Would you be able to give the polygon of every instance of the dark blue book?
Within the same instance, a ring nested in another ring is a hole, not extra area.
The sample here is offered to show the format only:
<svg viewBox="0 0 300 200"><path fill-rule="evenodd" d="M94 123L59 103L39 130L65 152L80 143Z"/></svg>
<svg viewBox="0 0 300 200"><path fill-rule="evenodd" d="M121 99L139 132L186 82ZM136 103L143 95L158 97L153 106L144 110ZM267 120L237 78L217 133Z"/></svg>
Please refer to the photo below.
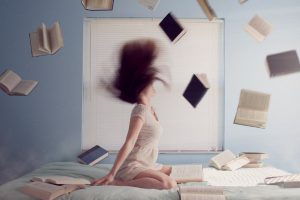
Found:
<svg viewBox="0 0 300 200"><path fill-rule="evenodd" d="M190 104L195 108L203 97L209 88L210 87L208 82L206 74L194 74L191 79L186 89L185 90L183 95Z"/></svg>
<svg viewBox="0 0 300 200"><path fill-rule="evenodd" d="M171 14L173 13L169 13L159 24L159 25L166 34L171 41L175 43L176 42L183 36L186 32L182 25L178 22L174 15Z"/></svg>
<svg viewBox="0 0 300 200"><path fill-rule="evenodd" d="M92 166L97 163L99 162L108 156L108 151L97 145L95 145L95 146L88 150L82 153L78 156L78 160L82 163Z"/></svg>

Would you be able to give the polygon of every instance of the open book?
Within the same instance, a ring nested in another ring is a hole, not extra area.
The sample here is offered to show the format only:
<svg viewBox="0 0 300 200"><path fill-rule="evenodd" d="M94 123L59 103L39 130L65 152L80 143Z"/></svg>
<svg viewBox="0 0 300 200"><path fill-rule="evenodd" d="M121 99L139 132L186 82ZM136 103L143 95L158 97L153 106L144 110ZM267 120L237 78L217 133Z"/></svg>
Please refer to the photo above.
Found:
<svg viewBox="0 0 300 200"><path fill-rule="evenodd" d="M30 182L32 183L28 183L22 187L21 186L21 191L26 194L41 200L52 200L62 195L67 194L71 192L76 190L81 189L81 187L76 185L64 185L60 186L46 183L40 182Z"/></svg>
<svg viewBox="0 0 300 200"><path fill-rule="evenodd" d="M207 1L208 0L197 0L203 11L209 20L210 21L215 19L216 17L216 15L214 11L211 7Z"/></svg>
<svg viewBox="0 0 300 200"><path fill-rule="evenodd" d="M268 94L263 93L249 90L242 89L240 95L239 104L237 110L237 111L234 122L236 124L251 126L259 128L265 128L266 126L270 100L270 95Z"/></svg>
<svg viewBox="0 0 300 200"><path fill-rule="evenodd" d="M268 177L264 179L265 184L279 185L283 187L289 187L291 188L296 187L300 187L300 174L290 174L292 175L288 175L273 177Z"/></svg>
<svg viewBox="0 0 300 200"><path fill-rule="evenodd" d="M186 31L182 25L179 22L176 18L172 13L168 13L159 24L159 25L161 28L172 42L176 43L186 32Z"/></svg>
<svg viewBox="0 0 300 200"><path fill-rule="evenodd" d="M210 87L206 74L194 74L191 79L183 94L183 95L190 104L195 108L201 100L207 91Z"/></svg>
<svg viewBox="0 0 300 200"><path fill-rule="evenodd" d="M172 168L170 176L174 178L175 179L177 183L192 182L199 182L203 181L203 170L202 165L173 165Z"/></svg>
<svg viewBox="0 0 300 200"><path fill-rule="evenodd" d="M272 25L268 22L266 21L261 17L257 15L255 15L246 26L245 29L249 34L259 42L261 42L269 35L272 30Z"/></svg>
<svg viewBox="0 0 300 200"><path fill-rule="evenodd" d="M179 189L181 200L225 200L224 192L222 187L210 186L185 186L183 185L179 187Z"/></svg>
<svg viewBox="0 0 300 200"><path fill-rule="evenodd" d="M82 3L85 9L90 10L112 10L113 8L113 2L114 4L113 0L82 0Z"/></svg>
<svg viewBox="0 0 300 200"><path fill-rule="evenodd" d="M228 170L233 171L242 167L250 162L248 158L244 155L237 157L229 150L226 150L210 159L210 166L217 168L215 169L224 170Z"/></svg>
<svg viewBox="0 0 300 200"><path fill-rule="evenodd" d="M48 183L60 185L72 184L73 185L87 185L91 184L90 180L89 180L82 178L77 178L66 176L60 176L54 175L52 176L36 176L31 179L32 181L36 181Z"/></svg>
<svg viewBox="0 0 300 200"><path fill-rule="evenodd" d="M38 82L39 81L31 80L22 80L22 78L17 74L11 70L7 70L1 74L0 77L0 88L9 95L27 95L34 89Z"/></svg>
<svg viewBox="0 0 300 200"><path fill-rule="evenodd" d="M55 22L51 28L49 30L43 22L41 25L37 30L38 31L30 33L30 41L32 53L32 56L38 56L52 54L56 53L58 50L64 46L63 36L61 28L59 22Z"/></svg>
<svg viewBox="0 0 300 200"><path fill-rule="evenodd" d="M155 10L160 1L161 0L138 0L140 4L144 5L145 6L149 9L151 10Z"/></svg>

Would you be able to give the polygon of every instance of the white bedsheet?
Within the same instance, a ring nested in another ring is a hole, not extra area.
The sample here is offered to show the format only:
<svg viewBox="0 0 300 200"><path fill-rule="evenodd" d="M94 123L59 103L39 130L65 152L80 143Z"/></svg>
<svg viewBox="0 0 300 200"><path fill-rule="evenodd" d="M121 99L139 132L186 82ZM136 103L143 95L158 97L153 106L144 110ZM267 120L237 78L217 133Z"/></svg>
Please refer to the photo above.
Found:
<svg viewBox="0 0 300 200"><path fill-rule="evenodd" d="M241 168L235 171L226 171L218 170L214 168L203 168L203 170L204 180L208 182L209 185L216 186L254 186L264 184L264 180L266 177L275 176L287 175L291 173L272 167L263 167L261 168Z"/></svg>

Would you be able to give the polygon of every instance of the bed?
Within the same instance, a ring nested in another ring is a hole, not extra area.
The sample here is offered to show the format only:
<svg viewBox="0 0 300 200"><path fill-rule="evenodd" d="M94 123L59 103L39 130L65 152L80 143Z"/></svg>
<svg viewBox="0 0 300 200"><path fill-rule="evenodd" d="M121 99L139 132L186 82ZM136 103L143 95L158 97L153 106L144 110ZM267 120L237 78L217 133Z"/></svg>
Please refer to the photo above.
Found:
<svg viewBox="0 0 300 200"><path fill-rule="evenodd" d="M204 168L203 173L208 185L224 186L224 193L226 197L226 200L280 200L284 199L293 200L300 200L300 188L284 188L274 185L263 185L263 180L266 176L283 175L288 174L287 172L271 167L262 167L264 168L250 169L241 169L233 172L225 171L221 171L211 168ZM110 170L111 165L103 164L99 164L92 167L73 162L56 162L47 164L26 175L14 180L0 186L0 200L33 200L34 198L26 195L19 191L20 187L29 182L32 176L49 175L66 175L76 177L91 179L102 177ZM79 190L63 196L59 197L58 200L119 200L133 200L137 199L150 200L180 200L180 196L177 189L165 190L144 189L132 187L118 186L90 186L85 189ZM202 184L204 183L187 183L193 185Z"/></svg>

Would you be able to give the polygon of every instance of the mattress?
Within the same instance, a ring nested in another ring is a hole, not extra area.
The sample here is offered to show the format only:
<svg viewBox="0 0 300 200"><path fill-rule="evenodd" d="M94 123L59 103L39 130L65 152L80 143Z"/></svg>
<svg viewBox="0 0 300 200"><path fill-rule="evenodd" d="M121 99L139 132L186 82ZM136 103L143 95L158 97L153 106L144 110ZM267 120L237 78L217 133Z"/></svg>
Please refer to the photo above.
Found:
<svg viewBox="0 0 300 200"><path fill-rule="evenodd" d="M211 168L204 168L204 177L210 185L224 185L224 193L227 200L280 200L284 199L293 200L300 200L300 188L281 188L275 185L259 185L259 184L264 176L274 175L278 175L282 173L288 173L272 167L266 167L268 168L238 170L234 172L217 171ZM103 165L89 166L71 162L57 162L55 163L50 163L26 175L0 186L0 200L33 200L35 199L20 192L20 188L29 181L33 176L50 175L65 175L73 177L77 177L91 179L89 180L102 177L108 173L112 165ZM70 194L59 197L57 200L129 200L181 200L177 189L165 190L146 189L122 186L91 186L84 189L75 191ZM202 185L204 183L189 183L187 184ZM236 186L243 183L243 186Z"/></svg>

